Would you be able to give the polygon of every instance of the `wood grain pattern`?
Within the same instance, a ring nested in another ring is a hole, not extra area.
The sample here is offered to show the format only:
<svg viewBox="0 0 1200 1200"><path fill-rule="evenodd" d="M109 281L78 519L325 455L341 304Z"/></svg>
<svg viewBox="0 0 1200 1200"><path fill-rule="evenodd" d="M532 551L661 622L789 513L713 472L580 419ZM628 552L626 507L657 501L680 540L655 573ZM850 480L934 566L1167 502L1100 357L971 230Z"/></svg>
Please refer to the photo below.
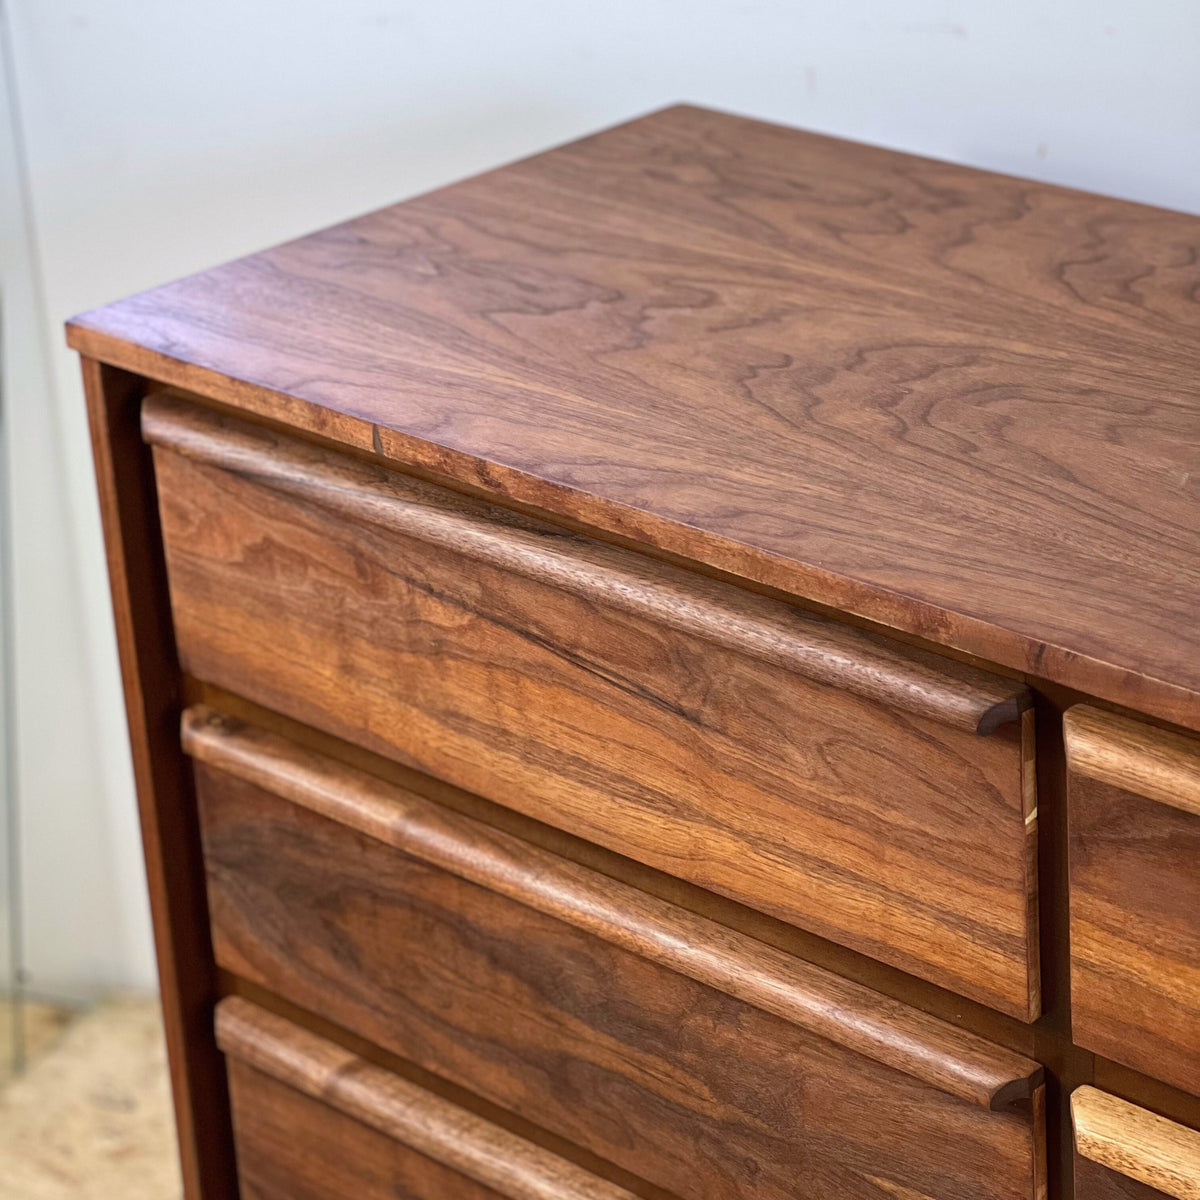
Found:
<svg viewBox="0 0 1200 1200"><path fill-rule="evenodd" d="M862 146L681 106L77 318L68 337L82 352L331 439L918 635L1193 728L1200 727L1199 557L1200 511L1200 219Z"/></svg>
<svg viewBox="0 0 1200 1200"><path fill-rule="evenodd" d="M628 1191L602 1180L410 1082L362 1060L350 1052L238 997L223 999L216 1012L217 1041L224 1052L257 1071L423 1155L484 1187L482 1195L497 1194L513 1200L635 1200ZM325 1175L316 1194L334 1200L351 1194L333 1187L350 1183L344 1148L336 1156L319 1164ZM310 1122L326 1140L332 1131L320 1119ZM263 1100L261 1095L243 1098L253 1102ZM472 1195L469 1183L461 1194ZM460 1193L444 1192L447 1199Z"/></svg>
<svg viewBox="0 0 1200 1200"><path fill-rule="evenodd" d="M1166 1194L1075 1153L1073 1157L1074 1187L1072 1193L1076 1200L1163 1200Z"/></svg>
<svg viewBox="0 0 1200 1200"><path fill-rule="evenodd" d="M202 707L185 711L182 726L183 746L198 762L276 795L451 873L595 935L782 1018L820 1036L984 1108L998 1111L1032 1097L1043 1072L1034 1062L887 999L756 940L442 806L411 791L349 767L241 721Z"/></svg>
<svg viewBox="0 0 1200 1200"><path fill-rule="evenodd" d="M1170 806L1200 817L1200 741L1086 705L1077 705L1064 715L1064 733L1072 772Z"/></svg>
<svg viewBox="0 0 1200 1200"><path fill-rule="evenodd" d="M1081 1087L1072 1094L1071 1107L1077 1153L1081 1157L1123 1177L1141 1184L1153 1192L1180 1200L1200 1200L1200 1134L1091 1087ZM1117 1196L1139 1197L1140 1193L1135 1190L1113 1192ZM1076 1187L1076 1196L1083 1200L1089 1200L1087 1193Z"/></svg>
<svg viewBox="0 0 1200 1200"><path fill-rule="evenodd" d="M320 501L271 487L278 473L321 478L318 464L297 441L267 434L276 468L264 479L253 464L217 468L158 446L155 453L176 629L183 664L193 675L612 849L751 905L1022 1018L1037 1015L1036 808L1026 764L1031 725L1011 723L988 737L878 704L613 605L601 594L574 592L343 514ZM335 465L378 510L392 507L394 474L333 455Z"/></svg>
<svg viewBox="0 0 1200 1200"><path fill-rule="evenodd" d="M229 1063L229 1079L236 1131L240 1200L436 1200L497 1200L500 1194L433 1160L233 1058Z"/></svg>
<svg viewBox="0 0 1200 1200"><path fill-rule="evenodd" d="M792 1200L798 1191L819 1200L914 1193L935 1198L1034 1197L1044 1176L1040 1088L1024 1106L990 1113L559 921L406 855L200 763L197 773L218 960L222 966L688 1200ZM874 1019L880 1001L859 1015L849 996L840 1020Z"/></svg>
<svg viewBox="0 0 1200 1200"><path fill-rule="evenodd" d="M984 736L1019 718L1032 704L1029 689L1020 683L829 620L787 604L651 560L395 473L382 473L240 421L168 393L149 395L143 405L142 426L146 440L197 461L247 475L279 492L321 506L349 520L370 523L461 556L589 598L854 694Z"/></svg>
<svg viewBox="0 0 1200 1200"><path fill-rule="evenodd" d="M187 1200L232 1200L237 1192L224 1072L211 1031L216 988L198 830L191 795L191 776L177 739L180 683L149 455L139 435L139 411L145 382L85 358L83 374L120 661L159 978L184 1192Z"/></svg>
<svg viewBox="0 0 1200 1200"><path fill-rule="evenodd" d="M1165 781L1180 777L1178 762L1186 741L1147 727L1139 731L1130 721L1072 708L1066 724L1069 778L1072 1024L1075 1039L1090 1050L1200 1095L1200 825L1200 817L1180 807L1101 780L1098 776L1176 796ZM1136 761L1144 746L1149 751L1143 763ZM1200 742L1192 748L1200 761Z"/></svg>
<svg viewBox="0 0 1200 1200"><path fill-rule="evenodd" d="M233 693L188 677L184 684L188 706L211 709L236 723L272 733L286 742L387 783L517 838L522 845L532 846L686 910L866 988L934 1016L1026 1058L1043 1060L1039 1047L1050 1029L1045 1021L1028 1023L934 985L749 907L522 814L309 726L257 705ZM1063 883L1051 890L1062 899L1062 945L1066 945L1066 795L1062 795ZM1108 1089L1160 1110L1164 1105L1143 1102L1124 1085ZM1069 1044L1069 1019L1053 1031L1063 1044ZM1053 797L1055 784L1049 779L1041 781ZM1039 736L1050 737L1049 716ZM1171 1112L1173 1118L1189 1123L1192 1118ZM1065 980L1070 958L1066 955L1062 974ZM1198 1097L1196 1123L1200 1126L1200 1101ZM1061 728L1061 713L1052 728Z"/></svg>

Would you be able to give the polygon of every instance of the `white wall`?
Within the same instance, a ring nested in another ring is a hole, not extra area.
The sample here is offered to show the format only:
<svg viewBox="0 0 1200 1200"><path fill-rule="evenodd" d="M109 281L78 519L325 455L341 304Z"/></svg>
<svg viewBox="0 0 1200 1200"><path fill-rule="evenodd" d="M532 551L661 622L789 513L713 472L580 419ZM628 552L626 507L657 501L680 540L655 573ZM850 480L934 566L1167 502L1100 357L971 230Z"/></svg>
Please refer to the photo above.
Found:
<svg viewBox="0 0 1200 1200"><path fill-rule="evenodd" d="M44 274L44 321L56 346L51 399L27 386L24 484L31 505L22 552L27 675L26 689L28 939L34 973L46 986L84 988L114 979L145 981L150 972L124 741L76 367L61 346L60 323L72 313L434 186L675 100L684 99L923 153L1200 212L1200 0L1006 0L725 0L611 0L394 2L290 0L10 0Z"/></svg>
<svg viewBox="0 0 1200 1200"><path fill-rule="evenodd" d="M80 432L75 395L67 388L60 397L51 385L59 336L41 311L35 239L30 238L19 184L18 145L7 89L0 89L0 294L3 300L3 396L6 409L5 473L10 485L16 621L17 741L22 905L4 917L24 926L31 991L80 1002L108 987L153 982L144 886L139 877L136 840L123 738L113 719L113 745L101 746L105 728L98 714L116 709L112 673L96 674L95 656L111 652L87 466L79 446L71 462L63 450ZM0 987L12 985L7 943L0 952ZM6 908L10 883L0 862L0 908Z"/></svg>

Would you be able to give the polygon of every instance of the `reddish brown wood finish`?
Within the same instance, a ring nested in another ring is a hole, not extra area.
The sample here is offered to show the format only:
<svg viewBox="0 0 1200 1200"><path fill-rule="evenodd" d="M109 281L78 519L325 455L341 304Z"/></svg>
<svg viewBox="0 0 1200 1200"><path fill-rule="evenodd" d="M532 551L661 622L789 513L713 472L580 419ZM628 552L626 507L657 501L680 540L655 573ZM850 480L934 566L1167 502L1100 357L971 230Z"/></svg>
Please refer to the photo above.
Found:
<svg viewBox="0 0 1200 1200"><path fill-rule="evenodd" d="M1200 1200L1200 1134L1088 1085L1073 1092L1071 1104L1075 1143L1075 1200Z"/></svg>
<svg viewBox="0 0 1200 1200"><path fill-rule="evenodd" d="M499 1194L322 1103L233 1058L229 1064L230 1089L237 1140L237 1158L242 1200L499 1200Z"/></svg>
<svg viewBox="0 0 1200 1200"><path fill-rule="evenodd" d="M1161 1081L1196 1088L1196 846L1200 783L1188 737L1102 714L1074 727L1072 867L1077 928L1073 963L1067 937L1066 812L1057 711L1090 695L1156 719L1199 730L1200 462L1200 220L687 108L674 108L539 157L77 318L67 335L84 359L189 1200L223 1200L236 1194L225 1078L210 1024L216 986L191 781L176 738L180 685L149 454L137 439L138 402L163 383L264 422L269 446L283 429L352 455L382 478L461 492L449 508L473 512L471 496L501 500L498 545L515 557L492 571L537 561L533 577L560 590L583 578L624 625L643 619L717 657L886 708L956 735L991 730L1024 702L1019 684L997 698L968 669L912 670L922 655L798 612L788 598L1022 673L1037 686L1047 1015L1027 1026L836 945L547 828L548 844L851 975L881 992L862 1037L886 1028L887 994L1034 1055L1049 1067L1050 1200L1066 1200L1073 1149L1065 1095L1089 1080L1187 1126L1200 1127L1200 1100ZM721 988L750 1011L801 1002L771 959L724 961L703 938L670 948L640 916L625 934L670 957L686 986ZM359 748L258 709L291 736L391 778L418 779L345 701L336 731ZM234 1066L263 1156L279 1151L281 1084ZM387 1184L436 1193L443 1186L388 1144L341 1194ZM1147 1186L1084 1157L1078 1160L1079 1196L1142 1200ZM298 586L320 553L296 560L264 541L281 586ZM272 1187L301 1196L309 1160L295 1142ZM346 1129L317 1106L291 1114L315 1144ZM260 683L296 648L262 634ZM535 823L481 802L474 810L526 835ZM309 480L274 474L270 488L305 504ZM1070 969L1079 1037L1150 1075L1071 1044ZM599 902L590 917L618 928L620 912ZM430 561L465 551L432 536ZM260 997L319 1027L313 1014L263 993ZM587 1155L593 1172L642 1185ZM545 535L577 566L540 551ZM918 1200L885 1188L875 1200ZM954 862L930 849L931 870ZM442 782L413 782L444 798Z"/></svg>
<svg viewBox="0 0 1200 1200"><path fill-rule="evenodd" d="M716 585L726 645L684 626L655 590L687 594L687 577L616 549L595 560L559 531L507 524L503 509L467 507L435 488L415 488L405 477L191 406L148 404L145 428L154 441L173 606L182 659L190 673L569 831L761 909L1024 1019L1037 1016L1036 811L1030 764L1032 727L1013 722L983 738L976 732L998 708L1016 715L1024 688L955 663L939 675L936 661L805 616L787 630L794 648L815 623L823 637L806 655L779 653L787 608ZM874 702L879 694L917 700L926 712L939 695L955 726ZM838 685L852 677L860 695L811 677L827 662ZM741 623L755 656L727 635Z"/></svg>
<svg viewBox="0 0 1200 1200"><path fill-rule="evenodd" d="M364 773L248 723L202 707L185 711L182 727L184 748L202 765L200 777L239 781L272 793L425 862L760 1008L823 1038L983 1108L1000 1111L1033 1099L1042 1071L1028 1059L903 1006L786 953L581 864L574 863L470 816L450 810L408 789Z"/></svg>
<svg viewBox="0 0 1200 1200"><path fill-rule="evenodd" d="M1200 729L1199 559L1200 373L1200 219L683 107L678 107L75 319L69 338L83 352L289 424L930 639Z"/></svg>
<svg viewBox="0 0 1200 1200"><path fill-rule="evenodd" d="M236 1190L224 1073L211 1031L216 985L191 778L177 740L180 685L150 459L140 437L139 417L144 381L85 358L83 372L122 673L155 942L184 1187L187 1200L233 1200Z"/></svg>
<svg viewBox="0 0 1200 1200"><path fill-rule="evenodd" d="M478 564L510 573L656 623L866 699L986 737L1028 711L1032 698L1028 688L1018 682L816 615L801 608L620 550L549 524L392 472L379 470L248 423L171 393L156 393L143 404L142 426L146 440L197 461L247 476L297 500L316 503L349 520L412 538Z"/></svg>
<svg viewBox="0 0 1200 1200"><path fill-rule="evenodd" d="M1065 724L1069 768L1072 1006L1074 1036L1080 1045L1200 1095L1200 739L1184 738L1085 705L1069 710Z"/></svg>
<svg viewBox="0 0 1200 1200"><path fill-rule="evenodd" d="M372 1200L486 1200L492 1196L518 1200L635 1200L629 1193L435 1095L241 998L222 1000L216 1015L220 1046L231 1058L243 1198L346 1200L352 1196Z"/></svg>
<svg viewBox="0 0 1200 1200"><path fill-rule="evenodd" d="M1012 1097L1019 1083L1028 1100L1001 1113L961 1101L884 1065L901 1056L917 1071L964 1050L976 1071L988 1049L961 1032L910 1012L796 964L793 989L813 992L807 1008L822 1028L862 1045L862 1030L885 1021L874 1060L694 982L606 941L392 849L239 780L203 766L198 774L218 960L222 965L690 1200L792 1200L798 1191L817 1200L869 1200L904 1189L939 1200L1037 1196L1044 1169L1040 1093L1035 1065L992 1047L992 1071L1016 1070L1003 1089ZM495 842L472 833L472 841L443 849L486 873ZM342 773L314 762L328 792L346 791L348 807L373 807ZM636 927L663 920L651 898L619 895ZM573 881L552 868L546 887L563 893L562 908L580 908ZM464 835L461 824L443 823L429 838L452 844ZM682 940L691 923L668 916ZM413 799L396 796L398 822ZM420 835L420 819L394 825ZM823 1013L814 992L827 993Z"/></svg>

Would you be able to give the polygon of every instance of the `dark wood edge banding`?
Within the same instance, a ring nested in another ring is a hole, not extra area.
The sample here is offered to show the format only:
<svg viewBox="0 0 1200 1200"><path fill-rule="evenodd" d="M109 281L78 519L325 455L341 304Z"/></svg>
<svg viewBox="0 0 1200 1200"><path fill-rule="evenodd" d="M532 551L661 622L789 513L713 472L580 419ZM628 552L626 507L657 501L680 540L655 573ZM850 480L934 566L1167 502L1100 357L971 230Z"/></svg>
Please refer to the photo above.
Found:
<svg viewBox="0 0 1200 1200"><path fill-rule="evenodd" d="M1001 1110L1030 1100L1043 1078L1039 1064L706 918L534 846L471 817L453 812L411 791L335 761L254 726L198 705L183 713L183 747L193 758L472 882L538 910L782 1018L846 1048L904 1072L929 1085L987 1109Z"/></svg>
<svg viewBox="0 0 1200 1200"><path fill-rule="evenodd" d="M1071 1108L1076 1150L1080 1156L1178 1200L1200 1200L1200 1133L1089 1086L1082 1086L1071 1095Z"/></svg>
<svg viewBox="0 0 1200 1200"><path fill-rule="evenodd" d="M177 730L181 685L150 454L142 443L138 421L144 381L85 357L81 362L118 651L162 1003L183 1200L236 1195L236 1168L225 1072L211 1035L211 1009L217 993L199 830L190 797L191 767L179 748Z"/></svg>
<svg viewBox="0 0 1200 1200"><path fill-rule="evenodd" d="M1070 771L1200 817L1200 740L1165 730L1086 705L1078 705L1068 710L1064 717L1064 736Z"/></svg>
<svg viewBox="0 0 1200 1200"><path fill-rule="evenodd" d="M632 1194L436 1095L241 997L228 997L216 1007L216 1035L222 1052L513 1200L634 1200Z"/></svg>
<svg viewBox="0 0 1200 1200"><path fill-rule="evenodd" d="M347 455L341 454L162 392L146 399L142 416L143 436L152 444L254 480L287 495L594 600L882 703L985 736L1016 720L1032 701L1025 685L834 621L788 604L630 552Z"/></svg>

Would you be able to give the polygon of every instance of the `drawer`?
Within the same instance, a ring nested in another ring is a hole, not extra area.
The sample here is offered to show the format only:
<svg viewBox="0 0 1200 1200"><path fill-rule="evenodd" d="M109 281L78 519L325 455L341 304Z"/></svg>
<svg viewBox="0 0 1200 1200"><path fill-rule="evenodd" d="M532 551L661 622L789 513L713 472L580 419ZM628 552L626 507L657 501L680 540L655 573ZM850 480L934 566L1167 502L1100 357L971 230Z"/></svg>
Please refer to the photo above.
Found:
<svg viewBox="0 0 1200 1200"><path fill-rule="evenodd" d="M687 1200L794 1200L795 1195L844 1200L918 1195L935 1200L1040 1197L1044 1158L1041 1072L1037 1064L704 918L264 731L202 709L185 715L184 744L194 760L216 956L222 966Z"/></svg>
<svg viewBox="0 0 1200 1200"><path fill-rule="evenodd" d="M1039 1009L1032 728L1023 686L821 618L780 602L554 528L349 457L166 396L146 403L143 430L153 444L178 648L186 671L295 718L1027 1020Z"/></svg>
<svg viewBox="0 0 1200 1200"><path fill-rule="evenodd" d="M1166 1196L1180 1200L1200 1200L1200 1134L1091 1087L1081 1087L1072 1094L1071 1105L1075 1144L1075 1200L1155 1200Z"/></svg>
<svg viewBox="0 0 1200 1200"><path fill-rule="evenodd" d="M1101 1055L1200 1094L1200 742L1082 705L1066 713L1065 730L1069 775L1071 970L1074 1039Z"/></svg>
<svg viewBox="0 0 1200 1200"><path fill-rule="evenodd" d="M217 1007L217 1041L227 1057L241 1200L531 1200L634 1200L631 1194L388 1071L241 998L228 998Z"/></svg>

